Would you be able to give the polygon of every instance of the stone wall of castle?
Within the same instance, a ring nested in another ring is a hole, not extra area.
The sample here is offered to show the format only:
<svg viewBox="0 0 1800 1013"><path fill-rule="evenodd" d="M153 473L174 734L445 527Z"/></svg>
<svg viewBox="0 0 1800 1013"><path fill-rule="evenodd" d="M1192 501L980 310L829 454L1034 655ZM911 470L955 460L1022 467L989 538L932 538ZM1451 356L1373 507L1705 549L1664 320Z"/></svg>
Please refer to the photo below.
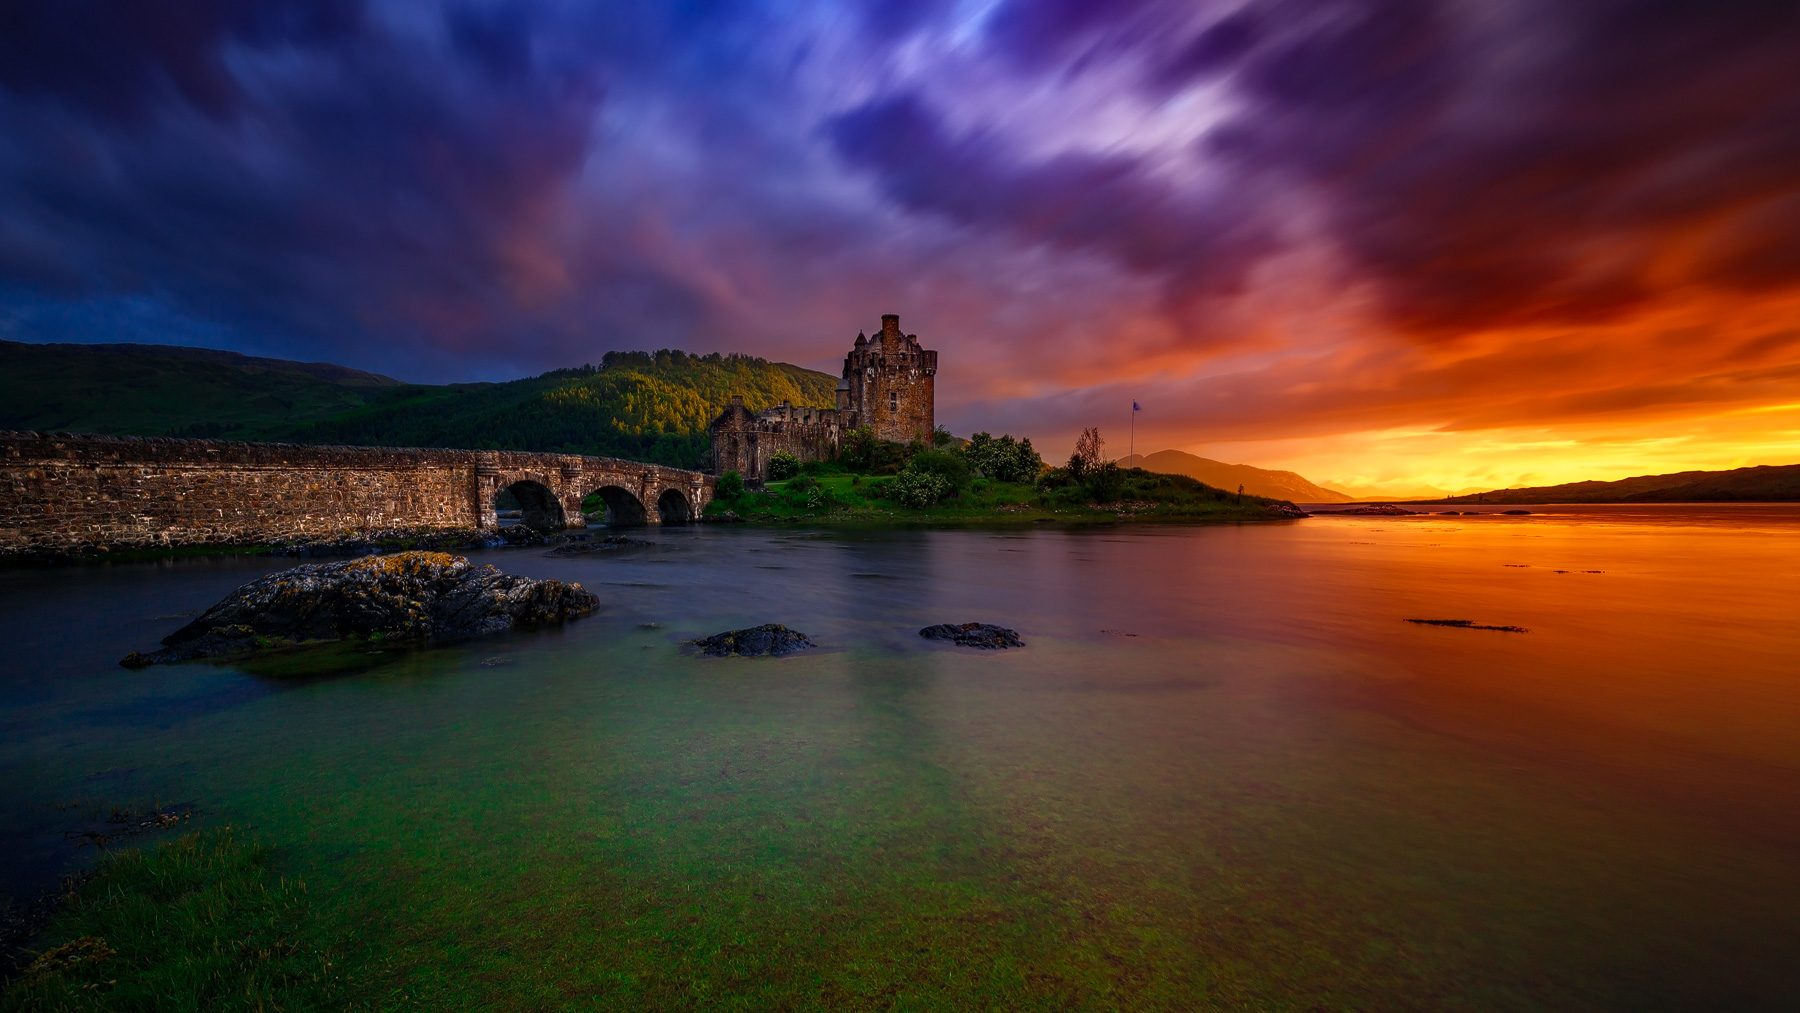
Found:
<svg viewBox="0 0 1800 1013"><path fill-rule="evenodd" d="M243 442L0 432L0 555L76 552L103 547L138 548L265 543L387 529L496 528L495 500L500 489L517 485L538 491L557 524L582 527L582 498L598 491L652 523L695 516L711 498L711 481L698 473L605 458L511 452L311 446Z"/></svg>
<svg viewBox="0 0 1800 1013"><path fill-rule="evenodd" d="M839 452L843 432L841 412L835 409L795 407L788 403L755 414L745 408L741 397L733 397L731 406L712 425L713 474L735 471L751 483L766 479L768 461L775 453L786 452L804 461L829 459Z"/></svg>

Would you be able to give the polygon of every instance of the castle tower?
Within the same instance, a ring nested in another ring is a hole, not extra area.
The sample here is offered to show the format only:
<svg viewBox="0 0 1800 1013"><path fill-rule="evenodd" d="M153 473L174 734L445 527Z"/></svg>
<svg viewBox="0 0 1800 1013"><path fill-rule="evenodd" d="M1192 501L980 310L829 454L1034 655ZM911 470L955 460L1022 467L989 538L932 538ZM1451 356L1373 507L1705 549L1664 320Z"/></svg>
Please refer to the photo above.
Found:
<svg viewBox="0 0 1800 1013"><path fill-rule="evenodd" d="M840 390L839 401L852 412L851 427L869 425L879 439L905 443L917 438L929 444L935 425L934 402L934 378L937 367L937 351L922 349L915 336L900 331L898 314L883 314L881 331L872 339L859 334L852 351L847 355L842 376L848 392Z"/></svg>

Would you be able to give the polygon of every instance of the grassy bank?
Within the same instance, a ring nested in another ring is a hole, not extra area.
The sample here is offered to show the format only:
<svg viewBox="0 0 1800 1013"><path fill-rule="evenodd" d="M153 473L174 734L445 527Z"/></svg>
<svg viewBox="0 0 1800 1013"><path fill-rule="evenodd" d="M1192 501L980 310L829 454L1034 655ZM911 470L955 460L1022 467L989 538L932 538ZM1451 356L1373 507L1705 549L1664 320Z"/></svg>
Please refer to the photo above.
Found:
<svg viewBox="0 0 1800 1013"><path fill-rule="evenodd" d="M305 883L280 876L270 866L271 850L230 827L181 837L147 850L123 851L101 859L91 878L73 891L0 999L0 1011L66 1011L137 1009L204 1010L301 1010L345 1008L345 978L316 921Z"/></svg>
<svg viewBox="0 0 1800 1013"><path fill-rule="evenodd" d="M917 524L930 526L1072 524L1135 522L1219 522L1283 519L1278 500L1227 492L1181 476L1126 469L1116 498L1096 503L1082 486L1050 488L1035 484L976 479L959 495L927 507L910 506L900 500L893 479L854 474L824 472L767 484L766 490L715 501L707 512L716 516L729 511L752 523L803 523L845 525Z"/></svg>

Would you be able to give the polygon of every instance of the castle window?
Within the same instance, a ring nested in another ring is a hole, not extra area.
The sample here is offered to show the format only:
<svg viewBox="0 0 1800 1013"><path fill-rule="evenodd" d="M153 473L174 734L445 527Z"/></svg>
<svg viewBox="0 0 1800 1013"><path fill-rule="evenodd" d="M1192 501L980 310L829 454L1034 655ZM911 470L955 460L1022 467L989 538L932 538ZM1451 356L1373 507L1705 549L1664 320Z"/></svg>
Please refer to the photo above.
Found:
<svg viewBox="0 0 1800 1013"><path fill-rule="evenodd" d="M897 392L890 392L890 411L894 412L898 412L898 403Z"/></svg>

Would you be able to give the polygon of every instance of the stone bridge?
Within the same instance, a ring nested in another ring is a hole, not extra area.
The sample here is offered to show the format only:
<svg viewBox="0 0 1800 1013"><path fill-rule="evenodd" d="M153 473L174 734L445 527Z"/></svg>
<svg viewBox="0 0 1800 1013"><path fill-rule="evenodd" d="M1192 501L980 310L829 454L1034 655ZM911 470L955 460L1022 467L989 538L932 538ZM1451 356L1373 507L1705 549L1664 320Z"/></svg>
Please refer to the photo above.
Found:
<svg viewBox="0 0 1800 1013"><path fill-rule="evenodd" d="M584 528L583 500L598 495L610 524L648 524L693 521L712 498L713 478L698 472L608 458L523 452L351 447L15 432L0 432L0 554L50 553L106 546L124 548L260 543L297 538L326 538L382 529L498 529L497 502L505 489L519 502L523 522L542 529Z"/></svg>

